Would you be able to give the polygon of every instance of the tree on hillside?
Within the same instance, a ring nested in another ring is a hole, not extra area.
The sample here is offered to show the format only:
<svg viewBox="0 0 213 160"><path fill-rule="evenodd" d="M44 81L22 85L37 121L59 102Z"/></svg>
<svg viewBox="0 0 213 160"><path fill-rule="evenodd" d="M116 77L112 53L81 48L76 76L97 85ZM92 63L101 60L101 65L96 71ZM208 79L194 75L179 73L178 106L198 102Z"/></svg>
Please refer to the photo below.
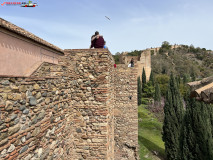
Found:
<svg viewBox="0 0 213 160"><path fill-rule="evenodd" d="M189 82L190 80L190 79L188 74L184 74L183 79L183 84L185 84Z"/></svg>
<svg viewBox="0 0 213 160"><path fill-rule="evenodd" d="M169 80L169 76L167 75L157 74L159 75L156 75L155 79L155 83L158 83L160 87L161 94L162 96L166 96L167 91L168 87Z"/></svg>
<svg viewBox="0 0 213 160"><path fill-rule="evenodd" d="M133 50L135 51L128 52L128 54L126 55L131 56L140 56L142 52L142 50Z"/></svg>
<svg viewBox="0 0 213 160"><path fill-rule="evenodd" d="M159 48L159 52L160 54L163 53L169 52L171 49L171 44L170 46L169 42L165 41L162 43L160 50Z"/></svg>
<svg viewBox="0 0 213 160"><path fill-rule="evenodd" d="M154 82L155 84L154 79L153 71L151 71L149 80L154 87Z"/></svg>
<svg viewBox="0 0 213 160"><path fill-rule="evenodd" d="M177 160L179 155L180 149L180 136L182 127L183 115L183 108L182 99L180 95L179 90L177 87L175 77L174 79L173 74L171 74L169 84L165 102L164 111L164 115L165 115L164 119L163 130L163 140L165 143L165 152L168 160Z"/></svg>
<svg viewBox="0 0 213 160"><path fill-rule="evenodd" d="M180 76L176 76L176 81L178 89L179 88L181 81L181 80Z"/></svg>
<svg viewBox="0 0 213 160"><path fill-rule="evenodd" d="M162 47L160 48L171 49L171 46L169 42L168 41L164 41L161 46Z"/></svg>
<svg viewBox="0 0 213 160"><path fill-rule="evenodd" d="M191 116L193 112L192 113L192 108L188 103L186 109L186 110L183 122L183 128L180 140L182 145L181 152L179 152L180 154L180 156L179 156L181 160L194 160L197 156L194 148L196 145L196 141L195 143L196 138L194 133L193 130L193 121L192 116Z"/></svg>
<svg viewBox="0 0 213 160"><path fill-rule="evenodd" d="M143 96L141 97L152 98L154 97L154 86L150 83L152 82L147 82L149 83L144 84L143 91Z"/></svg>
<svg viewBox="0 0 213 160"><path fill-rule="evenodd" d="M183 146L181 154L181 159L186 160L208 160L212 159L213 155L213 146L212 127L213 127L211 122L212 120L211 113L212 115L212 109L210 105L202 103L203 102L197 102L193 99L187 103L187 105L186 112L184 120L184 127L182 136L184 136L180 139L182 140L182 146Z"/></svg>
<svg viewBox="0 0 213 160"><path fill-rule="evenodd" d="M191 74L191 81L195 81L196 80L196 76L194 71L192 71Z"/></svg>
<svg viewBox="0 0 213 160"><path fill-rule="evenodd" d="M120 63L120 59L119 61L121 54L122 53L117 52L114 56L113 54L114 61L115 59L115 64L119 64Z"/></svg>
<svg viewBox="0 0 213 160"><path fill-rule="evenodd" d="M138 88L137 89L138 101L138 105L142 104L141 103L142 93L141 81L139 76L137 79L137 84Z"/></svg>
<svg viewBox="0 0 213 160"><path fill-rule="evenodd" d="M210 106L209 109L210 116L211 128L212 136L213 134L213 104L210 104L212 105L208 105Z"/></svg>
<svg viewBox="0 0 213 160"><path fill-rule="evenodd" d="M144 92L144 88L146 83L146 76L145 69L143 67L142 76L142 94Z"/></svg>
<svg viewBox="0 0 213 160"><path fill-rule="evenodd" d="M161 98L161 93L160 88L158 83L156 83L155 87L155 91L154 98L155 102L160 102Z"/></svg>

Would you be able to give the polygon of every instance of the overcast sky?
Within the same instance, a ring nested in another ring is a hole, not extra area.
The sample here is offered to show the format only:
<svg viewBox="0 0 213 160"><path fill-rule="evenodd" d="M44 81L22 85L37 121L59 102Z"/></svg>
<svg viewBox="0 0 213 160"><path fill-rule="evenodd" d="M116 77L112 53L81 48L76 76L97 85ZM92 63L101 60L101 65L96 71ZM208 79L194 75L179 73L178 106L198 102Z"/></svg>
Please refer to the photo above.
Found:
<svg viewBox="0 0 213 160"><path fill-rule="evenodd" d="M99 31L101 35L103 35L108 47L113 55L117 52L137 50L160 46L164 40L174 44L184 44L189 45L193 44L194 46L213 50L213 0L36 0L31 2L38 3L38 6L34 8L27 8L16 6L5 6L0 5L0 17L13 23L18 26L23 28L29 31L43 39L63 49L71 49L88 48L90 45L90 39L95 31ZM0 0L0 3L7 2L28 2L23 0ZM109 17L112 20L108 20L105 16Z"/></svg>

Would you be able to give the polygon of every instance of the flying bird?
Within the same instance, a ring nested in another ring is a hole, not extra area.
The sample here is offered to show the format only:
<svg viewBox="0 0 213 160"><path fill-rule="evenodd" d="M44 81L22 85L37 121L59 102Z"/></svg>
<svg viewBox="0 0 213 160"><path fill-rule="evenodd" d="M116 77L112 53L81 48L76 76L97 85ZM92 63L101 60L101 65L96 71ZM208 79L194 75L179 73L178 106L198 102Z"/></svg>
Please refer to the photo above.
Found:
<svg viewBox="0 0 213 160"><path fill-rule="evenodd" d="M110 18L106 16L105 16L109 21L110 19Z"/></svg>

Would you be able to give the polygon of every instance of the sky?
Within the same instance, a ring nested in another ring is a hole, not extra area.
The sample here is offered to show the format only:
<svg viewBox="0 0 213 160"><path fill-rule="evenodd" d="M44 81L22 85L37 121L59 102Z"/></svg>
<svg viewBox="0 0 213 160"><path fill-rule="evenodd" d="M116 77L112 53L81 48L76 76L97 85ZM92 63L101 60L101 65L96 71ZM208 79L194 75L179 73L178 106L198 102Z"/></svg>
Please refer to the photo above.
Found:
<svg viewBox="0 0 213 160"><path fill-rule="evenodd" d="M32 0L33 3L37 3L38 7L27 7L27 8L18 6L0 5L0 17L18 26L63 49L74 49L89 48L91 37L96 30L104 37L107 46L112 54L125 51L142 50L148 48L161 46L163 41L167 41L171 44L177 44L194 45L194 46L213 50L213 45L212 41L213 37L213 0L50 0ZM1 5L5 2L29 2L24 0L0 0ZM106 15L110 20L105 17Z"/></svg>

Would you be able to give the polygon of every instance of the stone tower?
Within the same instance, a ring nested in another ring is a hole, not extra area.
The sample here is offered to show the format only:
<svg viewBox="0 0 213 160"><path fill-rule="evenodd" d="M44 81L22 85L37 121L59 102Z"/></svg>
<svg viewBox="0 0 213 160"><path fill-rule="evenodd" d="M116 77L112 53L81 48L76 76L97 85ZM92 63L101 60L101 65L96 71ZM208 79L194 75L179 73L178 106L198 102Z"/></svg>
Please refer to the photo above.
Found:
<svg viewBox="0 0 213 160"><path fill-rule="evenodd" d="M142 77L140 76L142 76L142 71L144 67L146 75L146 80L149 81L149 79L151 71L151 54L150 50L144 50L146 51L142 51L140 58L139 62L138 60L137 62L138 66L138 76Z"/></svg>

